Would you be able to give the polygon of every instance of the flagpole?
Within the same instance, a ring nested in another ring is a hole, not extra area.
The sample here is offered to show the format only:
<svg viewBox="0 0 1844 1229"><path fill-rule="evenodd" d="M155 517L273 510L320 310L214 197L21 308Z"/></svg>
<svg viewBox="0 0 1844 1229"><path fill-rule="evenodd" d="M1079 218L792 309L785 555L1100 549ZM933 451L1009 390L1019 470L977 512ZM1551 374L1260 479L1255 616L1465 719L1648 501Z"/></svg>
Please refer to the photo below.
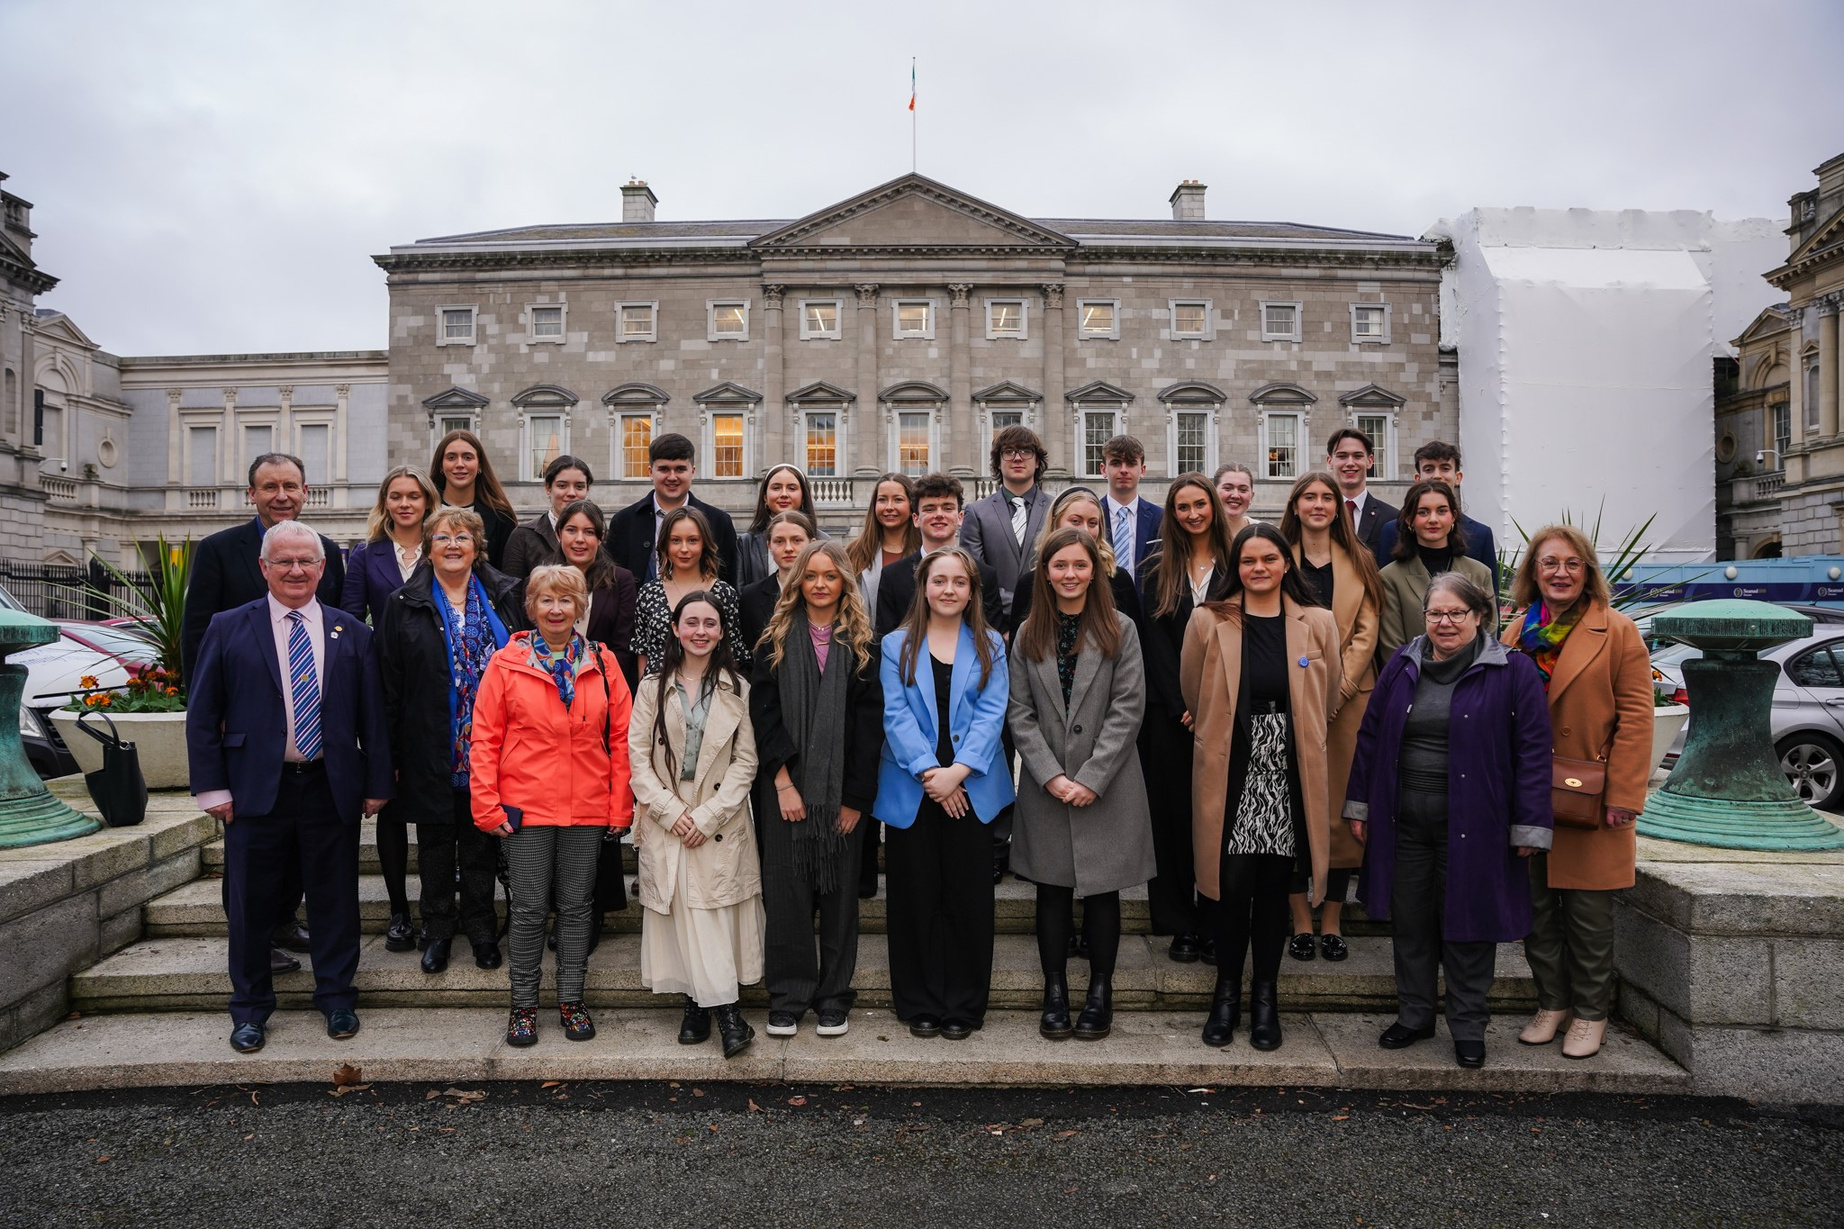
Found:
<svg viewBox="0 0 1844 1229"><path fill-rule="evenodd" d="M917 129L916 106L916 59L912 56L912 96L910 106L912 118L912 173L916 173L918 165L917 160Z"/></svg>

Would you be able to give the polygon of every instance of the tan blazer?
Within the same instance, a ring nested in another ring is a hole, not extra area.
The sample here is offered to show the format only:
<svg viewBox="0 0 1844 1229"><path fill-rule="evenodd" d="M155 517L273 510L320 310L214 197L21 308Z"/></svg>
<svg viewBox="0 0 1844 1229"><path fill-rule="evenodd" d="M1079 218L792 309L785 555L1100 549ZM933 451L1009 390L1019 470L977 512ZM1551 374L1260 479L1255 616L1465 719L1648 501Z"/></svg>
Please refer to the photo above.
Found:
<svg viewBox="0 0 1844 1229"><path fill-rule="evenodd" d="M1198 891L1213 900L1220 899L1219 868L1222 855L1230 757L1234 740L1243 648L1240 622L1204 607L1194 612L1187 627L1180 665L1180 682L1186 706L1194 716L1193 807L1192 829ZM1319 607L1302 607L1283 597L1294 746L1301 782L1312 875L1309 896L1313 904L1323 897L1329 860L1329 792L1323 787L1327 774L1327 714L1336 705L1342 680L1338 632L1332 613Z"/></svg>
<svg viewBox="0 0 1844 1229"><path fill-rule="evenodd" d="M1390 563L1381 573L1385 600L1381 614L1377 661L1385 665L1401 646L1425 631L1422 607L1431 579L1419 556L1412 554L1409 559ZM1452 570L1475 582L1490 595L1495 595L1491 571L1483 564L1469 557L1455 559ZM1497 631L1495 614L1492 626L1481 629L1484 634L1491 635Z"/></svg>
<svg viewBox="0 0 1844 1229"><path fill-rule="evenodd" d="M708 714L694 782L680 781L673 772L669 786L664 750L654 739L658 689L657 676L644 678L635 697L627 744L637 809L633 832L638 851L640 904L656 912L669 913L673 907L716 908L739 903L761 894L760 869L748 804L757 766L757 755L747 700L748 682L733 690L727 677L719 682ZM674 692L667 692L666 734L676 763L682 767L686 730L682 708ZM669 830L684 810L708 840L679 859L682 842Z"/></svg>
<svg viewBox="0 0 1844 1229"><path fill-rule="evenodd" d="M1339 632L1342 675L1339 701L1328 731L1327 772L1330 831L1330 867L1348 869L1362 865L1363 844L1356 839L1341 814L1359 730L1378 674L1375 660L1380 621L1379 604L1370 598L1348 553L1335 543L1331 544L1334 584L1332 612ZM1295 547L1296 562L1304 562L1301 548Z"/></svg>
<svg viewBox="0 0 1844 1229"><path fill-rule="evenodd" d="M1590 760L1604 754L1607 761L1606 806L1639 812L1644 808L1651 773L1654 703L1650 660L1644 641L1632 620L1602 603L1591 604L1565 642L1547 691L1556 756ZM1635 886L1636 825L1582 829L1558 825L1548 860L1548 885L1558 889L1613 890ZM1506 628L1502 640L1515 649L1526 618L1521 615Z"/></svg>

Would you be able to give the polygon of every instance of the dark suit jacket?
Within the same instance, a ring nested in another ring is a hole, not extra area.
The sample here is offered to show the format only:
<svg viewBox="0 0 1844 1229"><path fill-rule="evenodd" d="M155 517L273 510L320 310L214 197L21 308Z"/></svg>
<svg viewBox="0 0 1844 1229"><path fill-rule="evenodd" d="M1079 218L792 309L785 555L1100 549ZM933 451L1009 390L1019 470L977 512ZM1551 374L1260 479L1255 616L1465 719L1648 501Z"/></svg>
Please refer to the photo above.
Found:
<svg viewBox="0 0 1844 1229"><path fill-rule="evenodd" d="M654 495L650 492L638 501L617 512L610 523L605 545L620 565L631 571L640 585L657 576L657 571L650 571L657 545L654 516ZM719 578L734 585L737 572L737 537L732 520L727 513L702 501L694 494L688 494L688 504L698 509L710 522L720 558Z"/></svg>
<svg viewBox="0 0 1844 1229"><path fill-rule="evenodd" d="M403 585L395 554L395 543L387 538L353 548L346 560L345 574L340 597L337 603L338 608L378 627L387 599Z"/></svg>
<svg viewBox="0 0 1844 1229"><path fill-rule="evenodd" d="M1394 522L1396 509L1370 492L1354 527L1356 535L1361 542L1375 553L1384 525Z"/></svg>
<svg viewBox="0 0 1844 1229"><path fill-rule="evenodd" d="M587 638L601 643L614 655L632 694L639 682L638 659L632 648L637 606L638 585L631 571L616 565L613 585L598 588L592 592L587 630ZM521 605L524 586L520 587Z"/></svg>
<svg viewBox="0 0 1844 1229"><path fill-rule="evenodd" d="M283 679L265 596L215 616L209 624L188 688L186 726L192 792L231 790L235 820L267 814L274 809L287 737ZM351 615L322 604L324 667L321 682L321 725L328 782L340 819L358 822L365 798L391 798L395 794L384 694L372 629Z"/></svg>
<svg viewBox="0 0 1844 1229"><path fill-rule="evenodd" d="M880 638L899 627L908 612L915 595L915 573L923 553L919 551L883 569L879 586L877 608L874 618L876 634ZM980 575L983 613L991 630L1002 635L1008 630L1007 616L995 570L975 556Z"/></svg>
<svg viewBox="0 0 1844 1229"><path fill-rule="evenodd" d="M961 542L975 558L995 571L1002 590L1002 609L1009 612L1013 595L1021 583L1027 583L1035 543L1053 499L1039 486L1034 486L1026 497L1026 529L1022 546L1012 532L1007 490L1001 486L992 494L967 506L960 533Z"/></svg>
<svg viewBox="0 0 1844 1229"><path fill-rule="evenodd" d="M214 616L266 596L269 590L258 565L263 531L258 517L248 522L213 534L201 541L194 552L182 636L182 676L190 682L207 628ZM340 607L346 564L338 544L322 535L321 539L327 563L316 596L324 606Z"/></svg>
<svg viewBox="0 0 1844 1229"><path fill-rule="evenodd" d="M781 593L778 571L770 574L744 587L738 597L743 636L746 643L753 649L772 618Z"/></svg>
<svg viewBox="0 0 1844 1229"><path fill-rule="evenodd" d="M504 565L500 570L520 581L525 580L534 568L550 561L559 547L556 533L547 510L520 524L510 535L504 555Z"/></svg>
<svg viewBox="0 0 1844 1229"><path fill-rule="evenodd" d="M1159 534L1163 516L1163 507L1140 496L1136 502L1135 542L1131 577L1136 584L1140 564L1159 544ZM1111 522L1101 526L1102 535L1112 544L1113 529ZM1111 514L1104 500L1103 509L1105 521ZM1017 617L1014 611L1014 621L1021 622Z"/></svg>
<svg viewBox="0 0 1844 1229"><path fill-rule="evenodd" d="M1502 580L1494 535L1488 526L1461 513L1463 532L1467 542L1466 555L1483 564L1490 570L1495 590L1502 585ZM1394 562L1393 553L1397 538L1397 519L1392 517L1385 521L1376 543L1375 554L1380 568Z"/></svg>

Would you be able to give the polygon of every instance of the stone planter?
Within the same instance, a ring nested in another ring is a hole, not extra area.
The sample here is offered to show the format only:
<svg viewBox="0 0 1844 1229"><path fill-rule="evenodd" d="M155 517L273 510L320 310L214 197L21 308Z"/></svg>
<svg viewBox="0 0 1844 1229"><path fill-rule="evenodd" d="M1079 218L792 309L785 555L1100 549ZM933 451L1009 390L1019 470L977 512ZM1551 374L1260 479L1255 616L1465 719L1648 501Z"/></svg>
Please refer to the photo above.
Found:
<svg viewBox="0 0 1844 1229"><path fill-rule="evenodd" d="M187 788L189 777L184 712L170 713L108 714L121 740L135 744L147 787L151 790ZM58 709L51 716L59 736L74 756L82 772L87 773L102 767L103 744L77 728L78 712ZM107 726L98 720L91 720L90 727L106 731Z"/></svg>
<svg viewBox="0 0 1844 1229"><path fill-rule="evenodd" d="M1655 769L1661 764L1665 756L1673 747L1688 721L1689 709L1687 705L1678 704L1654 708L1653 755L1652 764Z"/></svg>

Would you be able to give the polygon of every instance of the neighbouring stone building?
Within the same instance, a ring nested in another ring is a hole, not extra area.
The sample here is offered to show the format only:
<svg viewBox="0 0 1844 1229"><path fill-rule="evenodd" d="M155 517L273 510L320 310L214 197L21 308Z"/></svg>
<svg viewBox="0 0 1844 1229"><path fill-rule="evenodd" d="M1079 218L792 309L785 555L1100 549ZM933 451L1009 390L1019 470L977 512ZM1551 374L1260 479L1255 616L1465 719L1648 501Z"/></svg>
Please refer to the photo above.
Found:
<svg viewBox="0 0 1844 1229"><path fill-rule="evenodd" d="M1125 431L1144 441L1153 478L1242 460L1257 472L1257 508L1276 513L1293 476L1321 463L1330 431L1354 423L1376 437L1383 497L1399 496L1414 448L1428 439L1457 437L1456 398L1437 343L1442 247L1429 240L1294 224L1206 220L1204 184L1185 181L1170 196L1171 218L1128 221L1026 218L919 175L908 175L794 221L657 221L655 193L641 181L626 185L621 222L523 227L421 240L375 258L389 282L389 451L392 462L426 461L437 437L458 426L479 432L517 504L540 507L538 476L547 458L568 450L597 467L598 493L612 507L644 492L646 443L657 433L679 431L697 442L699 493L733 511L751 508L758 474L778 460L805 466L829 524L849 524L881 472L947 469L988 490L986 448L995 428L1022 421L1044 436L1055 480L1099 480L1101 441Z"/></svg>
<svg viewBox="0 0 1844 1229"><path fill-rule="evenodd" d="M1785 481L1785 458L1791 447L1789 316L1785 303L1767 307L1734 342L1736 357L1716 360L1716 554L1720 559L1751 559L1781 556L1781 494Z"/></svg>
<svg viewBox="0 0 1844 1229"><path fill-rule="evenodd" d="M1840 315L1844 313L1844 153L1816 167L1817 187L1790 197L1789 256L1785 264L1766 273L1767 280L1787 295L1783 359L1789 431L1780 514L1781 547L1785 554L1844 554L1844 435L1840 434L1840 394L1844 387L1844 347L1840 347Z"/></svg>

